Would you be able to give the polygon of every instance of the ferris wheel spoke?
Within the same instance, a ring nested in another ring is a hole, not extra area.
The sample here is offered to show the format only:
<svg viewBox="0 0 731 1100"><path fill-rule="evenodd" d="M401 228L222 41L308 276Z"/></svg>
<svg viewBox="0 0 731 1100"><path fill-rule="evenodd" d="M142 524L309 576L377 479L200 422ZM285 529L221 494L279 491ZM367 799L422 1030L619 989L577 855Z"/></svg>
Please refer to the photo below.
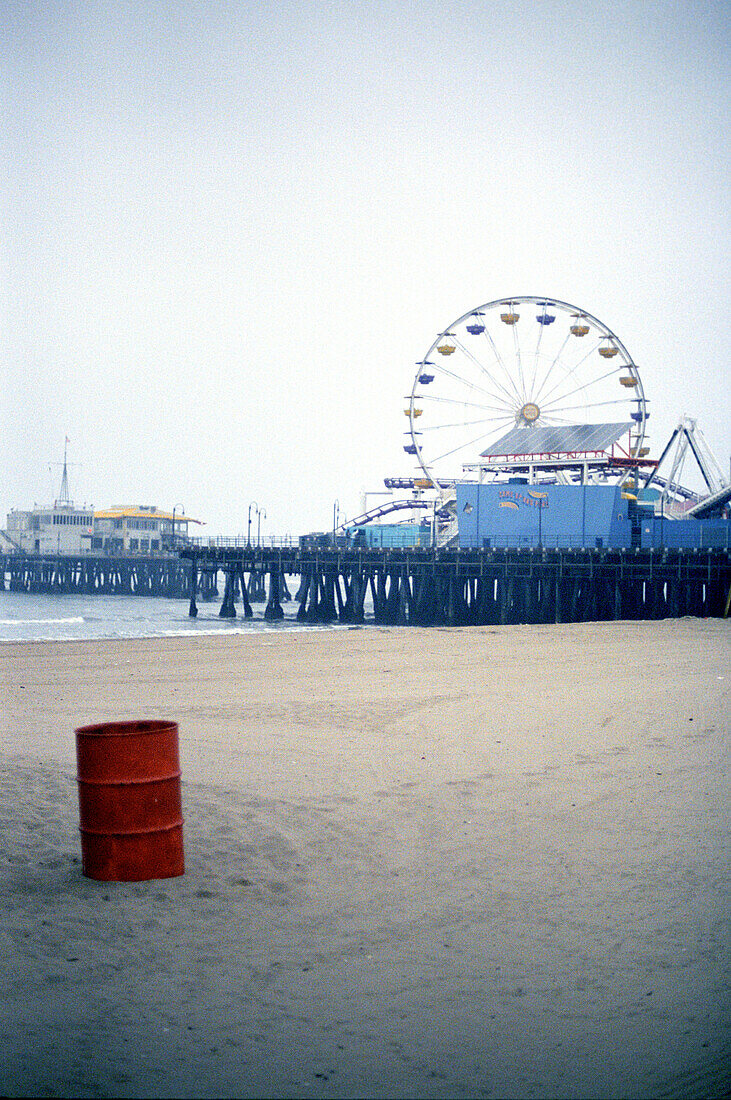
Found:
<svg viewBox="0 0 731 1100"><path fill-rule="evenodd" d="M457 337L452 337L457 347L459 347L465 356L472 361L490 383L496 388L497 392L480 387L481 391L487 393L496 400L501 400L510 402L510 407L512 407L513 398L509 391L505 389L502 385L466 347L461 343Z"/></svg>
<svg viewBox="0 0 731 1100"><path fill-rule="evenodd" d="M619 398L610 400L589 402L588 404L590 408L596 408L619 405L626 407L626 399ZM574 405L572 406L561 406L557 408L550 407L549 411L552 416L557 412L569 412L587 408L587 405Z"/></svg>
<svg viewBox="0 0 731 1100"><path fill-rule="evenodd" d="M420 400L428 401L436 404L455 405L464 408L473 408L479 410L489 411L501 413L507 415L504 405L498 406L487 405L469 401L464 399L443 397L435 395L425 395Z"/></svg>
<svg viewBox="0 0 731 1100"><path fill-rule="evenodd" d="M599 339L594 346L575 364L569 368L569 372L572 376L599 348L601 343ZM536 402L539 403L543 400L543 390L553 369L560 359L560 351L551 367L544 378L540 389L536 395ZM554 392L556 387L553 388L547 396ZM561 382L557 383L560 387Z"/></svg>
<svg viewBox="0 0 731 1100"><path fill-rule="evenodd" d="M502 385L494 375L489 372L481 362L459 339L455 337L455 343L460 349L478 368L483 373L496 388L500 390L506 399L512 402L513 396L507 388ZM516 389L514 393L520 405L520 397ZM496 398L499 395L495 394Z"/></svg>
<svg viewBox="0 0 731 1100"><path fill-rule="evenodd" d="M418 429L417 434L424 435L447 429L451 429L472 427L479 424L502 424L509 423L512 418L503 416L496 416L492 417L486 417L470 421L462 421L433 425L426 425L422 428Z"/></svg>
<svg viewBox="0 0 731 1100"><path fill-rule="evenodd" d="M468 447L474 447L475 443L481 442L488 443L491 437L483 432L473 439L468 440L468 442L459 444L458 447L454 447L451 451L445 451L444 454L438 454L435 459L431 459L429 464L433 465L437 462L442 462L446 459L451 459L453 455L465 450Z"/></svg>
<svg viewBox="0 0 731 1100"><path fill-rule="evenodd" d="M556 425L576 425L576 418L572 417L558 416L554 414L551 414L541 417L541 422L549 426Z"/></svg>
<svg viewBox="0 0 731 1100"><path fill-rule="evenodd" d="M576 421L565 418L556 417L554 418L546 418L545 423L545 427L558 427L573 426Z"/></svg>
<svg viewBox="0 0 731 1100"><path fill-rule="evenodd" d="M543 407L549 408L558 401L565 401L579 392L583 392L618 373L621 368L616 368L604 374L591 379L582 385L578 386L574 389L556 396L552 402L547 401L551 394L546 395L543 403ZM555 393L566 379L563 379L550 393Z"/></svg>
<svg viewBox="0 0 731 1100"><path fill-rule="evenodd" d="M520 344L517 332L517 324L513 323L512 329L516 363L518 370L518 374L520 382L520 391L522 394L521 403L527 402L527 394L521 359Z"/></svg>
<svg viewBox="0 0 731 1100"><path fill-rule="evenodd" d="M430 461L430 464L434 464L454 455L468 447L472 447L481 441L487 443L492 436L487 433L480 433L479 435L468 441L436 457Z"/></svg>
<svg viewBox="0 0 731 1100"><path fill-rule="evenodd" d="M450 378L459 384L466 387L471 391L476 391L494 400L499 400L499 395L491 393L475 383L450 370L447 368L435 363L433 366L435 370L441 374ZM421 400L430 399L428 394L422 393L415 397L416 400Z"/></svg>
<svg viewBox="0 0 731 1100"><path fill-rule="evenodd" d="M570 332L565 338L563 343L554 357L540 384L536 390L535 387L537 384L537 378L534 376L534 388L532 392L534 393L536 402L540 399L540 395L551 373L563 354L570 338Z"/></svg>
<svg viewBox="0 0 731 1100"><path fill-rule="evenodd" d="M534 356L533 371L530 389L528 391L529 395L534 392L535 383L538 370L538 364L541 344L545 325L542 323L538 323L539 331ZM546 311L546 307L544 304L543 315L545 317Z"/></svg>
<svg viewBox="0 0 731 1100"><path fill-rule="evenodd" d="M514 378L505 363L496 345L492 336L486 326L484 335L488 341L494 353L496 358L506 377L513 391L519 405L522 405L522 398L515 384Z"/></svg>

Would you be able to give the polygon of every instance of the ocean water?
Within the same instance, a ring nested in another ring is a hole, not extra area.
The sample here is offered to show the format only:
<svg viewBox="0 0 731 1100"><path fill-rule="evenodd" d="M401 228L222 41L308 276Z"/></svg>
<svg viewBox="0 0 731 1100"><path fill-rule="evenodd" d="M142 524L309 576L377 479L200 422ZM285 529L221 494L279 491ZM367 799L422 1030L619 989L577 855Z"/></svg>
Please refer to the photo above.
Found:
<svg viewBox="0 0 731 1100"><path fill-rule="evenodd" d="M188 618L189 600L150 597L11 593L3 590L0 594L0 641L76 640L112 638L161 637L192 635L249 634L287 630L309 631L321 629L344 629L340 626L328 627L298 623L296 617L299 606L295 601L283 604L285 619L277 623L266 622L263 618L265 603L252 603L254 617L248 621L242 616L232 620L219 618L220 598L210 603L198 602L198 618Z"/></svg>

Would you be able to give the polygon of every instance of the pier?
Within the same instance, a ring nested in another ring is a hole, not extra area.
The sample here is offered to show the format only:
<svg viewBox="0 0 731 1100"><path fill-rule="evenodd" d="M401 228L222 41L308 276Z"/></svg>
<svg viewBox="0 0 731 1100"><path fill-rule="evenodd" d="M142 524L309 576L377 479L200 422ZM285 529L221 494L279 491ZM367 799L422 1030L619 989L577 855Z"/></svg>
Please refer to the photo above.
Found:
<svg viewBox="0 0 731 1100"><path fill-rule="evenodd" d="M116 556L85 554L19 554L0 554L0 589L31 594L46 593L93 595L128 595L185 598L190 595L190 565L176 555L162 556Z"/></svg>
<svg viewBox="0 0 731 1100"><path fill-rule="evenodd" d="M731 554L726 550L489 549L477 550L311 548L305 547L283 549L194 547L180 552L191 564L191 615L197 614L196 593L214 587L219 573L225 576L220 616L237 616L237 600L244 617L252 616L250 596L251 576L257 577L267 597L264 617L272 622L283 617L282 601L289 577L298 577L299 622L363 624L369 605L374 623L389 625L474 625L630 619L653 619L684 616L728 616L731 599Z"/></svg>
<svg viewBox="0 0 731 1100"><path fill-rule="evenodd" d="M264 619L274 622L284 617L284 604L293 599L299 603L296 617L299 622L396 625L447 626L660 618L685 616L726 617L731 609L731 553L724 549L418 549L362 549L306 545L282 547L186 546L178 556L121 558L100 556L0 555L0 589L19 592L154 596L189 600L189 615L197 616L199 603L220 599L220 618L253 617L252 603L265 603Z"/></svg>

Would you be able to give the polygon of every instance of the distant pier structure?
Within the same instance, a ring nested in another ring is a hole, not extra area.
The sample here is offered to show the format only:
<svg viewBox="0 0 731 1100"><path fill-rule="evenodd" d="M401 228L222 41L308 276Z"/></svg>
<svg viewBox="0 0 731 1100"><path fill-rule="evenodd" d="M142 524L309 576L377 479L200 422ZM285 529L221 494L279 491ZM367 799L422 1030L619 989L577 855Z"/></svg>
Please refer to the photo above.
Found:
<svg viewBox="0 0 731 1100"><path fill-rule="evenodd" d="M176 555L157 555L111 556L103 554L77 553L50 554L13 552L0 555L0 589L31 594L128 595L185 598L190 596L191 566Z"/></svg>

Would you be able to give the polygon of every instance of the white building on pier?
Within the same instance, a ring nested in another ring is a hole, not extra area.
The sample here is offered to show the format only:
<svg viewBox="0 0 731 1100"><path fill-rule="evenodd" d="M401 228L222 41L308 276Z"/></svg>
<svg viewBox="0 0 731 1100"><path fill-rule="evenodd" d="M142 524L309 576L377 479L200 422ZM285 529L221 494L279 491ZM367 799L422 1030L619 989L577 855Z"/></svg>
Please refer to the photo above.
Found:
<svg viewBox="0 0 731 1100"><path fill-rule="evenodd" d="M4 542L10 543L10 548L28 553L55 554L71 554L90 550L94 531L94 514L92 506L77 508L72 504L56 501L52 507L43 508L36 506L30 510L12 510L8 515Z"/></svg>

